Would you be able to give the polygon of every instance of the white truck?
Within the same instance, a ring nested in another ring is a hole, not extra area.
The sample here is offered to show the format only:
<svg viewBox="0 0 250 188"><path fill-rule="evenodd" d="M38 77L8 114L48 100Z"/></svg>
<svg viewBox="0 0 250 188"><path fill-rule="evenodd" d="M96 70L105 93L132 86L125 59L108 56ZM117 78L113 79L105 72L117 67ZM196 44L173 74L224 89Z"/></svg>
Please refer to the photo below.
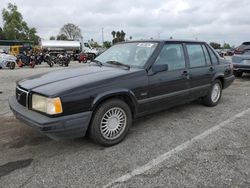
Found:
<svg viewBox="0 0 250 188"><path fill-rule="evenodd" d="M99 54L98 50L97 50L90 45L91 44L87 42L73 41L55 40L42 40L40 44L40 45L42 49L46 49L49 51L65 51L70 54L75 58L78 54L82 52L88 54L91 58L95 58Z"/></svg>

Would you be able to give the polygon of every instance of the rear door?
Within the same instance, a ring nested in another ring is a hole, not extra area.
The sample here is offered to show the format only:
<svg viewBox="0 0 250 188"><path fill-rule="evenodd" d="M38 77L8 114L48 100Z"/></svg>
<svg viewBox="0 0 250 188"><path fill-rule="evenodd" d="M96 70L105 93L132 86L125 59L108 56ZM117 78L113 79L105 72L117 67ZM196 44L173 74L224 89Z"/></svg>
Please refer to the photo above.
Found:
<svg viewBox="0 0 250 188"><path fill-rule="evenodd" d="M202 43L186 43L186 51L189 63L190 79L190 95L191 99L195 99L202 96L206 95L210 88L212 79L215 73L215 69L213 64L211 62L210 56L207 49L206 45Z"/></svg>
<svg viewBox="0 0 250 188"><path fill-rule="evenodd" d="M160 64L168 64L168 70L163 72L153 73L149 73L149 97L143 102L146 102L148 106L152 109L162 109L182 103L188 100L189 79L188 81L189 77L185 59L183 44L181 43L166 43L161 50L155 62L154 63L155 65Z"/></svg>

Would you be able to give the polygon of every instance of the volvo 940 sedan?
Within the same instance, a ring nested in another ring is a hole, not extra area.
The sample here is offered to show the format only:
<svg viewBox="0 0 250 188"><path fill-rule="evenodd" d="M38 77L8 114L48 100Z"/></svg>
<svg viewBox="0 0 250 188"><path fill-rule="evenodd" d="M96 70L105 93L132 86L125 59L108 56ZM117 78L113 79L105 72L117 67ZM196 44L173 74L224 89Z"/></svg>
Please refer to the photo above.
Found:
<svg viewBox="0 0 250 188"><path fill-rule="evenodd" d="M105 146L112 146L122 141L125 137L134 119L143 116L175 106L189 102L197 99L201 99L202 103L207 106L214 106L218 104L222 95L222 90L226 88L234 81L233 68L232 64L221 58L208 43L197 41L161 40L151 41L133 41L116 44L99 56L88 65L75 69L61 70L27 78L21 81L17 82L16 91L16 96L9 97L9 105L16 117L24 122L28 125L33 127L52 138L58 139L82 137L87 134L96 142Z"/></svg>

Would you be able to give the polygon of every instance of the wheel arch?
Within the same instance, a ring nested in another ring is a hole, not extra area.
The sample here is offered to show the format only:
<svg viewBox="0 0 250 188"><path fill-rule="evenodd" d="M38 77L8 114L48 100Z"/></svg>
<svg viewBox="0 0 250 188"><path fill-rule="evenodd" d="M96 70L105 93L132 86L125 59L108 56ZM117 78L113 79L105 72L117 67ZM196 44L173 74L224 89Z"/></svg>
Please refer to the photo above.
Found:
<svg viewBox="0 0 250 188"><path fill-rule="evenodd" d="M224 81L224 75L222 74L216 74L213 78L212 82L213 81L217 80L215 79L220 80L220 81L222 85L223 90L224 88L224 83L225 79Z"/></svg>
<svg viewBox="0 0 250 188"><path fill-rule="evenodd" d="M94 112L100 104L108 100L113 98L117 98L124 101L126 103L127 103L131 110L132 114L132 115L134 118L137 112L137 101L135 96L133 92L129 90L123 89L119 90L117 90L106 92L103 93L95 97L95 98L92 103L91 108L92 111Z"/></svg>

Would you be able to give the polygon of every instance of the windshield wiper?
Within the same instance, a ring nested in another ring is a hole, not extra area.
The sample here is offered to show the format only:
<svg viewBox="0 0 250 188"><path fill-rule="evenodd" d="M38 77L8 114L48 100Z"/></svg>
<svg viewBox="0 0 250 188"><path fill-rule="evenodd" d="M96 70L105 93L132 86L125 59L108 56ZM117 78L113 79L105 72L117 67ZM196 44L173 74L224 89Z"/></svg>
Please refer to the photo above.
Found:
<svg viewBox="0 0 250 188"><path fill-rule="evenodd" d="M96 63L97 65L101 67L103 64L103 63L99 61L94 59L95 60L90 61Z"/></svg>
<svg viewBox="0 0 250 188"><path fill-rule="evenodd" d="M106 63L114 65L123 66L127 68L129 71L130 67L130 66L126 64L120 63L122 62L114 61L107 61Z"/></svg>

